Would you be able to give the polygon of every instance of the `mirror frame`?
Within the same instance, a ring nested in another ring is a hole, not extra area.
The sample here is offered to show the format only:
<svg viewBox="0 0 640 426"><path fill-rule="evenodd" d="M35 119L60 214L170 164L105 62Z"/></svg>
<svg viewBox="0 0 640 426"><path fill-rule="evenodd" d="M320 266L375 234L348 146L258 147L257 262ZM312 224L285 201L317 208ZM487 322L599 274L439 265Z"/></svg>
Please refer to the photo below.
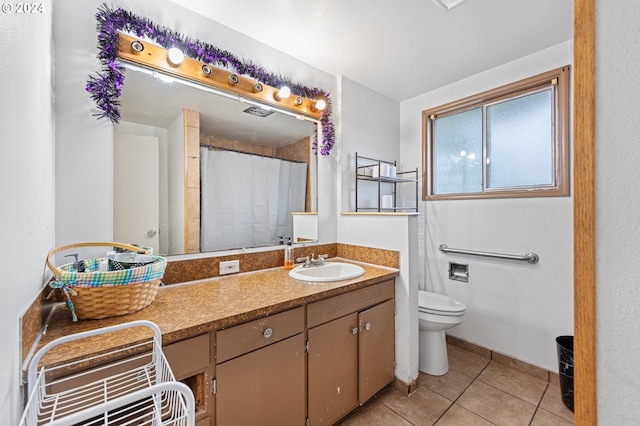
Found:
<svg viewBox="0 0 640 426"><path fill-rule="evenodd" d="M94 114L97 118L107 118L116 125L120 119L119 100L124 82L124 67L118 54L120 49L119 33L129 33L152 42L165 49L176 47L182 51L186 57L210 66L219 67L229 70L238 75L246 76L272 88L287 86L291 89L292 96L316 100L324 98L327 104L320 117L321 138L317 137L313 150L314 154L329 155L335 142L335 129L332 119L330 94L320 89L292 82L283 77L270 74L263 68L249 61L239 59L231 53L198 40L191 39L163 26L156 24L147 18L141 17L121 8L112 9L105 3L99 7L96 15L98 35L98 58L101 64L101 70L89 76L85 88L95 102L100 113ZM282 104L277 107L290 111L290 106ZM228 87L219 87L220 90L231 92Z"/></svg>

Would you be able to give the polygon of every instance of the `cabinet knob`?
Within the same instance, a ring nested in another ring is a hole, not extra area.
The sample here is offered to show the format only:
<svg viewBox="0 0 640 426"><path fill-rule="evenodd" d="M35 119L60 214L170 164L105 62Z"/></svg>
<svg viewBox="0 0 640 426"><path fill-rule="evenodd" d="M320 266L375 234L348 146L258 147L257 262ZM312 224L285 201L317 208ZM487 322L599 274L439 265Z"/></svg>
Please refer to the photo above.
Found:
<svg viewBox="0 0 640 426"><path fill-rule="evenodd" d="M264 338L268 338L267 339L271 337L273 333L273 330L271 328L267 328L264 332L263 334Z"/></svg>
<svg viewBox="0 0 640 426"><path fill-rule="evenodd" d="M371 329L371 324L372 323L368 322L365 324L365 328L367 331Z"/></svg>
<svg viewBox="0 0 640 426"><path fill-rule="evenodd" d="M353 329L352 327L352 334L355 335L358 333L358 327L354 327Z"/></svg>

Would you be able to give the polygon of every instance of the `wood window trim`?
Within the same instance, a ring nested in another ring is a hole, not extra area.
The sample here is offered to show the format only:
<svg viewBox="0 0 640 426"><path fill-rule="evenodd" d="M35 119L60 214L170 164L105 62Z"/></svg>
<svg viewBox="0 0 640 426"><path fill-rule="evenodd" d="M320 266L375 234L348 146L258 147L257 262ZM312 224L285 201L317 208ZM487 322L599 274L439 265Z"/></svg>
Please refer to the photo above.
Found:
<svg viewBox="0 0 640 426"><path fill-rule="evenodd" d="M422 200L427 201L462 199L519 198L568 196L570 192L570 161L569 141L570 113L569 109L570 97L570 66L567 65L493 89L423 111L422 116L422 133L423 137L422 146L423 171L422 182ZM558 79L557 127L558 131L556 145L555 160L557 164L555 174L556 186L552 188L516 189L495 190L479 193L447 194L431 194L431 187L434 177L431 163L432 141L430 134L431 129L429 123L430 119L464 111L481 106L484 104L510 98L547 86L552 79Z"/></svg>

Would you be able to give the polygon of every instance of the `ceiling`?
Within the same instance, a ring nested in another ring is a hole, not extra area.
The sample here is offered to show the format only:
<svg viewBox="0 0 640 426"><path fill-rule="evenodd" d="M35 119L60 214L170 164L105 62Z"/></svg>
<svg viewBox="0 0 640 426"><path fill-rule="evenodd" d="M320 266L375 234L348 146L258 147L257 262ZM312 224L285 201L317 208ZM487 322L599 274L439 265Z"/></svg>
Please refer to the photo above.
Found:
<svg viewBox="0 0 640 426"><path fill-rule="evenodd" d="M447 11L431 0L246 0L172 0L172 1L262 42L332 75L341 75L398 101L405 100L568 40L572 39L573 0L468 0Z"/></svg>

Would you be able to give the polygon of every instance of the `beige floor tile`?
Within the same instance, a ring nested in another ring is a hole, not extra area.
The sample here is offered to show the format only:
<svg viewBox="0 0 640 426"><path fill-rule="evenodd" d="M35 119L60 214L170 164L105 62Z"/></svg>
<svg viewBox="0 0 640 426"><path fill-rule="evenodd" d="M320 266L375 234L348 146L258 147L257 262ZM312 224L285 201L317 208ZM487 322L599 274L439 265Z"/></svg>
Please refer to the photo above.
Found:
<svg viewBox="0 0 640 426"><path fill-rule="evenodd" d="M574 413L566 407L562 401L561 396L560 387L550 384L547 389L540 404L540 408L546 411L571 422L574 422Z"/></svg>
<svg viewBox="0 0 640 426"><path fill-rule="evenodd" d="M344 426L412 426L409 422L378 401L374 400L370 401L358 410L338 424Z"/></svg>
<svg viewBox="0 0 640 426"><path fill-rule="evenodd" d="M438 426L491 426L492 423L473 413L457 404L453 404L438 421L435 425Z"/></svg>
<svg viewBox="0 0 640 426"><path fill-rule="evenodd" d="M482 372L477 379L483 382L519 398L536 406L539 404L547 386L547 382L511 368L503 364L492 361Z"/></svg>
<svg viewBox="0 0 640 426"><path fill-rule="evenodd" d="M450 369L453 369L473 378L477 377L490 361L487 359L464 350L452 345L447 345L448 349L448 356Z"/></svg>
<svg viewBox="0 0 640 426"><path fill-rule="evenodd" d="M570 426L574 424L573 422L564 419L546 411L541 409L538 409L535 414L532 423L531 421L531 426Z"/></svg>
<svg viewBox="0 0 640 426"><path fill-rule="evenodd" d="M535 411L536 407L516 397L498 389L476 380L468 388L457 401L458 404L470 411L498 425L512 426L523 425L529 425Z"/></svg>
<svg viewBox="0 0 640 426"><path fill-rule="evenodd" d="M406 396L395 390L386 391L380 395L378 401L414 425L433 425L438 419L451 405L451 401L436 393L424 386L419 386L417 390L413 394Z"/></svg>
<svg viewBox="0 0 640 426"><path fill-rule="evenodd" d="M473 381L473 378L451 368L447 374L440 376L433 376L420 372L418 378L419 386L424 386L441 395L451 401L455 401Z"/></svg>
<svg viewBox="0 0 640 426"><path fill-rule="evenodd" d="M339 424L350 426L406 426L417 425L458 426L480 426L495 425L516 426L520 425L543 426L565 426L574 424L573 413L562 403L559 386L526 374L503 363L493 362L458 347L448 345L450 369L445 376L431 376L424 373L419 373L417 390L409 397L389 386L361 408Z"/></svg>

